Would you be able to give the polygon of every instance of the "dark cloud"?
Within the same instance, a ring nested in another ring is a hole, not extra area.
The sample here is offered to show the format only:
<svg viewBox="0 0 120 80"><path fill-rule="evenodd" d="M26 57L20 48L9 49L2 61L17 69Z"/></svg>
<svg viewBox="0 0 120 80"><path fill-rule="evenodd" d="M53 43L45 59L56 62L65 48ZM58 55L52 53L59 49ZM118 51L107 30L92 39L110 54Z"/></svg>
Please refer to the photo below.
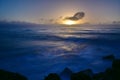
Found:
<svg viewBox="0 0 120 80"><path fill-rule="evenodd" d="M83 12L78 12L71 17L66 17L65 20L71 20L76 21L82 19L85 15L85 13Z"/></svg>

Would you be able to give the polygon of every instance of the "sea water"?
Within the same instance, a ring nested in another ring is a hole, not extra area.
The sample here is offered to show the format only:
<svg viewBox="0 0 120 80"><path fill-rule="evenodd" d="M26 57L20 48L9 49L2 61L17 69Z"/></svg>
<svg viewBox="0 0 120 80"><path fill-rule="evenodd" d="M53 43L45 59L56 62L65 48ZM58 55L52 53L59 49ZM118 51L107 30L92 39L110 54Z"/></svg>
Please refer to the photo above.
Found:
<svg viewBox="0 0 120 80"><path fill-rule="evenodd" d="M94 73L100 72L105 70L106 68L111 67L111 61L103 60L102 57L108 55L113 54L116 58L120 58L120 25L91 25L76 25L72 26L58 25L29 25L9 24L0 24L0 69L9 70L7 71L16 72L26 76L29 80L43 80L45 76L46 76L50 73L57 73L59 74L63 69L67 67L71 69L74 72L76 72L87 69L92 69Z"/></svg>

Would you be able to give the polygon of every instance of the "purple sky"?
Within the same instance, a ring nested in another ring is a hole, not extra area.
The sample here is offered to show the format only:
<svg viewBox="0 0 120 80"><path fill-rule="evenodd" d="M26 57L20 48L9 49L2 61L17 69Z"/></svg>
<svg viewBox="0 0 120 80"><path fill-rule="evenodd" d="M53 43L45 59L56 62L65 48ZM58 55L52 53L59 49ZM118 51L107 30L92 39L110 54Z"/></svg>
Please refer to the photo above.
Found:
<svg viewBox="0 0 120 80"><path fill-rule="evenodd" d="M81 11L85 12L85 17L82 19L84 22L97 23L101 22L104 23L115 21L120 21L120 0L0 0L0 20L18 21L25 21L30 22L41 23L43 21L49 22L54 20L55 21L60 20L58 19L63 18L65 17L74 15L76 12L80 12Z"/></svg>

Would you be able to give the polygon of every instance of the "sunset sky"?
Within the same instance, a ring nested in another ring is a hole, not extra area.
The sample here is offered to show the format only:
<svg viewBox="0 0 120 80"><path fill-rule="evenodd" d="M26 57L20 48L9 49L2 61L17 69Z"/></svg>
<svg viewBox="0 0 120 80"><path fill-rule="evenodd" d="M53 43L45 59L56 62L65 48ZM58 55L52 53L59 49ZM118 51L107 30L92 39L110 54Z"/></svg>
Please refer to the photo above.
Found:
<svg viewBox="0 0 120 80"><path fill-rule="evenodd" d="M0 0L0 20L17 21L24 21L38 23L49 23L56 22L64 18L69 16L73 16L76 12L80 12L81 11L85 12L85 17L81 20L82 22L97 23L101 22L102 23L108 23L114 21L120 21L120 0Z"/></svg>

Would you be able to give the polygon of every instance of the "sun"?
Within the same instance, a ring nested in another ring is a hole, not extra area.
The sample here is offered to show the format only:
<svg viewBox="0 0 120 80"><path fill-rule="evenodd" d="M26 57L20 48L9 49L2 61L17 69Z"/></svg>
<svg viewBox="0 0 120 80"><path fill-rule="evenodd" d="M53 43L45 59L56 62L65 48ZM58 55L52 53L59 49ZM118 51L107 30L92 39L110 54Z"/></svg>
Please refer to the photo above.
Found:
<svg viewBox="0 0 120 80"><path fill-rule="evenodd" d="M74 21L70 20L67 20L63 21L63 24L68 25L75 25L77 23Z"/></svg>

